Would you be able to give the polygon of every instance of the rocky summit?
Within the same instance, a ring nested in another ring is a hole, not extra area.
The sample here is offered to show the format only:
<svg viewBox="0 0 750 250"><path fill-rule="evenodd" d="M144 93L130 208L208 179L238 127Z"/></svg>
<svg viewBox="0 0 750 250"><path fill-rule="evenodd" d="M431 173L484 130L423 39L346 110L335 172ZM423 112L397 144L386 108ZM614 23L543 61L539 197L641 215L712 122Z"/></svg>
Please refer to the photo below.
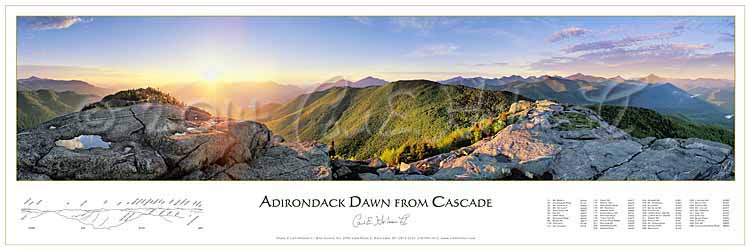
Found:
<svg viewBox="0 0 750 250"><path fill-rule="evenodd" d="M317 143L294 143L274 142L272 133L265 125L251 121L233 121L212 117L199 109L167 104L142 103L123 107L89 109L55 118L32 129L23 130L17 134L17 151L18 179L131 180L176 179L205 180L262 179L299 179L322 180L331 178L327 149L325 145ZM99 146L89 146L83 137L100 139Z"/></svg>
<svg viewBox="0 0 750 250"><path fill-rule="evenodd" d="M527 102L520 101L511 105L510 112L518 121L502 130L494 136L464 148L409 164L435 179L443 180L518 179L577 180L726 180L734 178L734 156L732 147L719 143L698 139L648 138L640 139L634 138L616 127L608 124L591 110L575 106L566 106L548 101Z"/></svg>
<svg viewBox="0 0 750 250"><path fill-rule="evenodd" d="M334 171L344 173L349 177L356 174L363 180L490 180L513 179L542 180L734 180L734 156L732 147L720 143L698 139L648 138L638 139L609 124L592 111L583 107L562 105L548 101L518 101L510 107L510 118L517 121L506 127L492 137L484 139L472 145L407 164L403 163L396 167L384 167L375 171L360 167L354 168L344 163L334 162ZM360 173L351 173L357 168Z"/></svg>
<svg viewBox="0 0 750 250"><path fill-rule="evenodd" d="M17 178L23 180L67 179L84 180L144 180L167 179L204 180L490 180L517 179L550 180L734 180L734 155L732 146L699 139L635 138L605 121L589 109L546 101L518 101L510 106L508 119L513 122L496 134L472 145L417 161L390 167L379 159L359 160L329 160L327 145L316 142L286 142L261 123L220 119L198 109L176 105L143 103L122 107L94 108L59 117L17 134Z"/></svg>

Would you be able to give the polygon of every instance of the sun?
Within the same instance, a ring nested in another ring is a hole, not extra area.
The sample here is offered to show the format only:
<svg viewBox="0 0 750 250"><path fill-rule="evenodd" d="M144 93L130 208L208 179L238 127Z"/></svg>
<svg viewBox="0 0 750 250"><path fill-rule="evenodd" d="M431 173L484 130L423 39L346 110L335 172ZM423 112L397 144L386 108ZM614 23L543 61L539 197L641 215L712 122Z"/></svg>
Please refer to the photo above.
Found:
<svg viewBox="0 0 750 250"><path fill-rule="evenodd" d="M212 82L216 81L219 77L220 75L220 73L217 69L213 68L206 68L201 72L201 76L203 80L207 81Z"/></svg>

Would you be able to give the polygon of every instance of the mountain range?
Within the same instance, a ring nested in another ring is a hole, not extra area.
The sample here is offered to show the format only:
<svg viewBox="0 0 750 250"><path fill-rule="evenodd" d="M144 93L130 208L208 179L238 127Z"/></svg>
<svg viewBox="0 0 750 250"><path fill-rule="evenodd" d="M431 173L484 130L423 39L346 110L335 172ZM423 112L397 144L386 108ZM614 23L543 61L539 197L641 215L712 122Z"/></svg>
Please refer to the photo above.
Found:
<svg viewBox="0 0 750 250"><path fill-rule="evenodd" d="M652 74L650 74L644 77L632 79L634 80L646 83L671 83L682 88L687 90L699 87L725 88L734 88L734 81L726 79L704 78L689 79L679 78L672 78L662 77Z"/></svg>
<svg viewBox="0 0 750 250"><path fill-rule="evenodd" d="M571 80L580 80L590 82L605 82L610 81L620 83L627 81L628 80L619 75L614 77L608 78L589 75L586 75L581 73L577 73L566 77L564 78Z"/></svg>
<svg viewBox="0 0 750 250"><path fill-rule="evenodd" d="M671 83L699 98L718 106L731 113L734 113L734 98L735 92L734 85L734 81L725 79L705 78L690 79L668 78L658 76L651 74L645 77L636 79L639 81L647 83Z"/></svg>
<svg viewBox="0 0 750 250"><path fill-rule="evenodd" d="M474 88L501 87L500 86L516 81L522 81L526 79L522 77L517 75L515 75L498 78L485 78L481 77L465 78L460 76L438 82L449 85L461 85Z"/></svg>
<svg viewBox="0 0 750 250"><path fill-rule="evenodd" d="M425 80L394 81L385 85L365 88L330 88L325 90L302 95L275 109L267 120L263 120L271 130L289 140L296 141L318 140L335 142L337 154L362 158L368 158L381 153L384 148L396 148L405 143L436 140L459 128L467 127L484 118L497 115L508 108L511 103L523 98L508 92L488 91L462 86L445 85Z"/></svg>
<svg viewBox="0 0 750 250"><path fill-rule="evenodd" d="M17 89L18 91L46 89L53 90L57 92L72 91L81 94L86 94L103 96L115 92L112 90L98 87L86 82L79 80L59 80L36 77L37 76L33 76L23 79L17 79Z"/></svg>
<svg viewBox="0 0 750 250"><path fill-rule="evenodd" d="M338 77L336 77L325 82L315 85L316 87L311 91L321 91L329 89L335 87L340 87L363 88L373 86L380 86L388 83L388 81L370 76L369 76L356 81L352 81L348 80Z"/></svg>
<svg viewBox="0 0 750 250"><path fill-rule="evenodd" d="M223 116L246 120L256 120L265 115L269 107L284 103L302 94L329 89L335 87L343 87L362 88L372 86L380 86L388 81L372 77L366 77L354 82L339 78L333 79L320 84L315 84L311 87L281 84L274 82L253 82L219 83L208 85L201 83L171 85L160 87L165 91L170 93L189 104L199 106L219 116Z"/></svg>
<svg viewBox="0 0 750 250"><path fill-rule="evenodd" d="M18 129L30 128L50 119L72 112L79 111L85 105L91 102L97 101L100 97L95 95L81 94L71 91L58 92L47 89L41 89L30 91L17 91L17 123Z"/></svg>
<svg viewBox="0 0 750 250"><path fill-rule="evenodd" d="M731 80L701 78L695 79L684 79L660 77L652 74L641 78L626 79L620 76L608 78L577 73L566 77L544 75L525 77L515 75L492 78L475 77L471 78L457 77L440 81L442 85L454 86L458 85L479 89L505 91L533 99L550 99L565 103L591 105L600 104L639 107L652 109L662 113L674 115L697 122L720 125L729 128L733 127L734 88ZM314 84L312 88L268 82L238 83L218 83L210 85L199 83L163 86L162 89L190 105L198 106L216 115L245 120L270 120L277 109L302 97L317 96L316 92L323 92L338 88L359 89L389 85L386 80L368 76L356 81L351 81L338 77L319 84ZM64 113L72 107L78 107L81 100L90 101L92 97L113 91L78 80L60 80L32 77L17 80L18 91L39 90L46 89L58 92L73 91L64 95L76 94L80 96L76 100L57 107L55 102L46 103L53 106L40 108L57 112L46 112L37 119L48 119L51 115ZM35 95L25 94L24 98L31 98Z"/></svg>
<svg viewBox="0 0 750 250"><path fill-rule="evenodd" d="M734 108L735 92L734 88L722 88L700 87L696 87L687 91L692 94L696 98L702 99L719 107L728 112L732 114L734 113Z"/></svg>
<svg viewBox="0 0 750 250"><path fill-rule="evenodd" d="M367 88L333 88L300 96L269 111L267 119L261 120L275 133L291 141L309 141L313 140L329 143L335 142L336 155L360 159L376 156L389 163L422 159L430 152L437 153L448 138L451 142L462 139L467 132L470 137L482 138L472 134L485 129L478 126L495 126L489 123L494 116L501 117L510 109L509 103L527 98L507 91L485 90L458 85L447 85L425 80L391 82L383 86ZM730 145L734 145L733 132L721 126L696 123L680 115L667 115L643 108L617 106L613 101L599 105L588 105L591 109L598 113L612 125L619 127L637 138L653 137L660 138L701 138L720 142ZM679 107L701 105L701 101L689 97L672 84L642 84L649 90L631 95L631 98L645 105L658 106L666 105L657 101L646 102L647 99L660 99L650 95L676 95L663 100L678 102L674 109L681 111ZM548 77L544 80L530 83L539 89L544 89L538 84L545 83L550 90L560 90L583 84L579 81ZM616 91L627 95L628 88ZM388 158L394 151L397 156Z"/></svg>
<svg viewBox="0 0 750 250"><path fill-rule="evenodd" d="M508 91L534 99L549 99L572 104L603 104L649 108L663 113L679 115L703 123L715 123L727 127L733 127L733 120L725 118L733 114L734 88L727 88L726 83L715 85L708 83L703 86L687 90L667 81L670 79L651 75L638 79L626 79L620 76L608 78L586 75L578 73L567 77L551 76L529 77L525 78L516 76L501 78L453 78L442 82L446 84L461 85L484 89ZM683 84L689 81L682 79ZM503 80L510 78L514 80Z"/></svg>

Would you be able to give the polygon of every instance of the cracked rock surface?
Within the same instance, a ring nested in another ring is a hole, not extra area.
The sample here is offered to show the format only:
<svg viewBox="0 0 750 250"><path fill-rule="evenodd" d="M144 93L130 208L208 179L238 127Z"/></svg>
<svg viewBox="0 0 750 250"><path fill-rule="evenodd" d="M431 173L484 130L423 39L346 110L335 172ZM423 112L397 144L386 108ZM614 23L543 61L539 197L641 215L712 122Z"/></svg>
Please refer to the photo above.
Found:
<svg viewBox="0 0 750 250"><path fill-rule="evenodd" d="M328 152L325 144L314 142L303 142L299 143L283 143L270 145L264 153L257 159L251 163L243 162L224 167L220 166L197 171L185 177L184 179L203 179L226 180L330 180L332 175L328 157Z"/></svg>
<svg viewBox="0 0 750 250"><path fill-rule="evenodd" d="M73 179L80 180L216 179L221 180L246 179L320 179L331 178L327 150L321 145L271 143L273 135L265 125L251 121L236 121L219 119L182 106L144 103L124 107L91 109L59 117L44 123L35 128L22 131L17 134L17 178L23 180ZM98 136L108 147L67 147L57 144L61 140L70 140L82 136Z"/></svg>
<svg viewBox="0 0 750 250"><path fill-rule="evenodd" d="M125 107L87 110L62 116L17 134L17 180L75 179L80 180L143 180L166 179L203 180L424 180L493 180L516 179L555 180L734 180L734 152L732 147L720 143L698 139L650 138L635 138L606 122L589 109L546 101L520 101L511 105L509 118L516 121L499 132L472 145L410 163L388 166L377 158L366 160L329 160L327 145L316 142L285 142L283 138L273 135L265 125L251 121L224 120L190 108L160 104L137 104ZM83 136L99 136L108 147L71 148L58 144L59 140L69 140Z"/></svg>
<svg viewBox="0 0 750 250"><path fill-rule="evenodd" d="M409 164L435 179L444 180L521 179L584 180L734 180L734 159L733 148L725 144L693 138L685 139L666 138L657 140L650 138L638 139L607 123L592 111L584 108L562 105L548 101L527 102L521 101L511 106L512 116L517 117L519 121L508 126L492 137L478 142L473 145ZM567 117L578 117L586 122L573 125Z"/></svg>

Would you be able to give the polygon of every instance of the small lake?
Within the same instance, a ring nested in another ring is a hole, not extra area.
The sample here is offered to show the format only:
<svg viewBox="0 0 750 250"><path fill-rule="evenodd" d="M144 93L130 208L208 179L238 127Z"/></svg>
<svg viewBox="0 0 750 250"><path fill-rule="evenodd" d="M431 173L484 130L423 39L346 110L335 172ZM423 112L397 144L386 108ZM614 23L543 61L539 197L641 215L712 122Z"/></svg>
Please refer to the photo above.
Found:
<svg viewBox="0 0 750 250"><path fill-rule="evenodd" d="M110 148L111 142L107 142L102 139L100 135L81 135L69 140L59 140L55 142L55 145L64 147L68 149L81 149L102 148L106 149Z"/></svg>

